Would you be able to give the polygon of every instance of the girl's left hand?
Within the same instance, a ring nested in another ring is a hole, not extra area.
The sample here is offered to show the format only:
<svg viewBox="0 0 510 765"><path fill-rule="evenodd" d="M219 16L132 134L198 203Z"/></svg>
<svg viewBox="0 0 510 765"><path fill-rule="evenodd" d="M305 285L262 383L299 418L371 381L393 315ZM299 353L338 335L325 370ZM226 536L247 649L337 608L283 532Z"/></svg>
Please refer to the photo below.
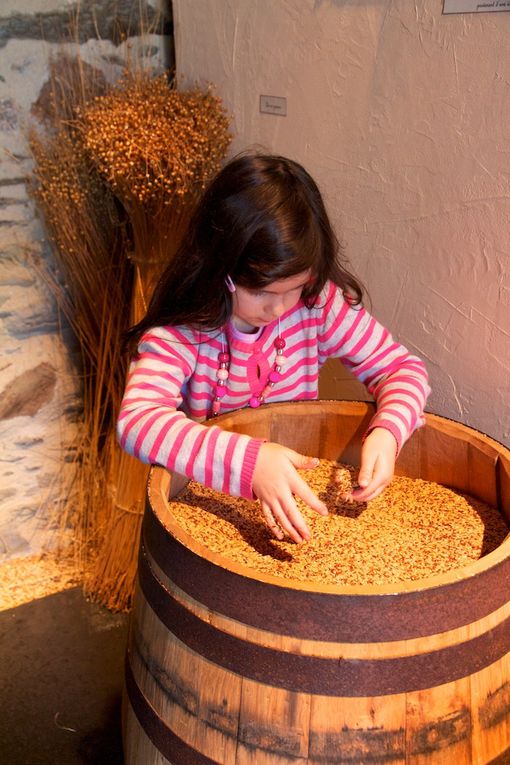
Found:
<svg viewBox="0 0 510 765"><path fill-rule="evenodd" d="M397 451L396 439L388 429L377 427L369 433L364 442L361 451L361 463L358 478L358 487L344 496L347 501L366 502L378 496L393 478Z"/></svg>

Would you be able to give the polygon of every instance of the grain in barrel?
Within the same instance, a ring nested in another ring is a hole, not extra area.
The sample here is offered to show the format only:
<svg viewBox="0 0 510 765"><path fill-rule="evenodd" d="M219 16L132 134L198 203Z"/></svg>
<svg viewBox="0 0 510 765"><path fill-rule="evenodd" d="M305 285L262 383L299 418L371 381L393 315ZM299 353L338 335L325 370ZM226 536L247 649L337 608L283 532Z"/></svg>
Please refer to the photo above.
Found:
<svg viewBox="0 0 510 765"><path fill-rule="evenodd" d="M509 532L507 523L497 509L480 500L432 481L398 475L377 498L366 503L348 503L341 498L355 484L357 471L354 467L321 458L317 468L300 472L315 492L328 505L328 517L319 516L298 499L298 504L311 531L311 540L298 546L288 539L279 542L270 533L257 503L216 492L192 481L172 500L172 513L184 530L211 550L265 574L302 581L349 585L376 585L417 580L448 572L477 560L500 545Z"/></svg>

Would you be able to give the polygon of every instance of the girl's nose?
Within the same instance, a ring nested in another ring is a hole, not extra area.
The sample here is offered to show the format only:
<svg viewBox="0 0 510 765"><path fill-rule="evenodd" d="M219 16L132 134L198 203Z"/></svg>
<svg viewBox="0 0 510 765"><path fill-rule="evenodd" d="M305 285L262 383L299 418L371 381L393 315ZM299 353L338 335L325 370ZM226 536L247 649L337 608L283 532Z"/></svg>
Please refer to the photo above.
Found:
<svg viewBox="0 0 510 765"><path fill-rule="evenodd" d="M268 309L267 313L271 316L271 319L276 319L280 317L284 313L285 309L285 304L283 300L278 300L273 303Z"/></svg>

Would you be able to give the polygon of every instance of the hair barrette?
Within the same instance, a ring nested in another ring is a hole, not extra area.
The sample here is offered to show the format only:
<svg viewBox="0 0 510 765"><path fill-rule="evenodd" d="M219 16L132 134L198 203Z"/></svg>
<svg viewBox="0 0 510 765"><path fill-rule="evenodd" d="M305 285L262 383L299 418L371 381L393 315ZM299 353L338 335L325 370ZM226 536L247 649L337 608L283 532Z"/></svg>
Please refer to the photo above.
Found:
<svg viewBox="0 0 510 765"><path fill-rule="evenodd" d="M235 285L230 276L231 275L227 275L224 280L227 287L230 293L235 293L236 289Z"/></svg>

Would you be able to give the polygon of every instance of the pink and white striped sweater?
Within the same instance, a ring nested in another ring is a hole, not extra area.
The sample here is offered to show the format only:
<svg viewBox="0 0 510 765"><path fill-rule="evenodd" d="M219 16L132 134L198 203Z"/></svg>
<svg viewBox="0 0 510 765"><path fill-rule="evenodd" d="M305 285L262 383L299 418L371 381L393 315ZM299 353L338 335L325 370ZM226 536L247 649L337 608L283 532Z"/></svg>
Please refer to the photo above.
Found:
<svg viewBox="0 0 510 765"><path fill-rule="evenodd" d="M252 478L261 440L225 431L214 425L206 427L200 422L210 417L218 360L226 335L220 331L206 332L183 327L164 326L152 329L141 338L136 359L132 363L118 421L118 436L122 448L144 462L162 465L212 488L236 496L252 498ZM285 355L287 360L280 379L266 399L268 403L317 398L319 369L328 358L337 357L349 368L375 398L377 409L369 428L386 427L395 436L399 449L415 429L421 425L424 406L429 393L428 378L423 362L394 340L388 331L361 307L352 307L334 284L328 282L315 308L309 309L301 302L280 318L280 333L286 342ZM229 375L226 394L221 400L221 412L247 407L251 396L260 394L275 360L274 341L278 334L277 321L263 328L255 342L246 343L230 329L226 330L230 355Z"/></svg>

